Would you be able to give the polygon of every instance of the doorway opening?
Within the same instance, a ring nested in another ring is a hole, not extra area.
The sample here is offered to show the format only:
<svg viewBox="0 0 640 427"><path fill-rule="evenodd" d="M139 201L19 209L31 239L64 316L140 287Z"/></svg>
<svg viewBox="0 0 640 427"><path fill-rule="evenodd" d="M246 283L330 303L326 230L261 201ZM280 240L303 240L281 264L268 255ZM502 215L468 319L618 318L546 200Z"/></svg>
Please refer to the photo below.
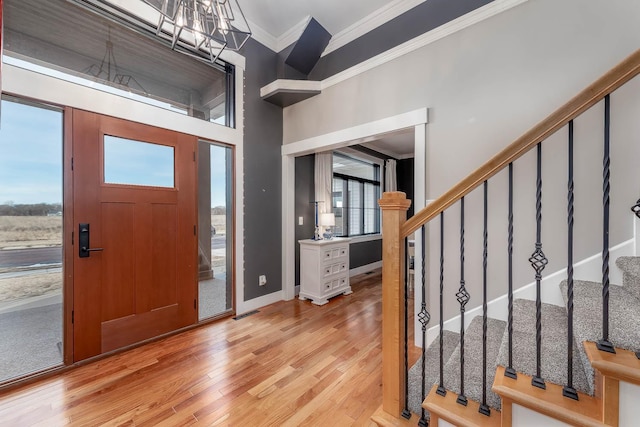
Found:
<svg viewBox="0 0 640 427"><path fill-rule="evenodd" d="M0 383L58 366L63 363L63 267L62 262L63 244L63 113L61 109L4 96L1 102L0 147Z"/></svg>

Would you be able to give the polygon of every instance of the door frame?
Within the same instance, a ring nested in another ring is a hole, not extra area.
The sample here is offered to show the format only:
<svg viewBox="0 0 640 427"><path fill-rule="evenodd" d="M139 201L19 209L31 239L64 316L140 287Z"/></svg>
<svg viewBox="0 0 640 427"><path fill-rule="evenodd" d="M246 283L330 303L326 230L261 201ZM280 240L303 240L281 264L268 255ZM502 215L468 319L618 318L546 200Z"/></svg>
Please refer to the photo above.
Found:
<svg viewBox="0 0 640 427"><path fill-rule="evenodd" d="M426 107L405 113L366 123L283 145L281 150L282 154L282 229L283 233L282 248L282 262L283 280L282 299L291 301L295 296L295 263L289 261L295 259L295 192L295 157L346 147L375 139L386 134L405 129L414 128L414 145L415 161L414 186L415 190L413 203L416 212L426 205L426 142L426 126L428 122L428 111ZM416 239L416 253L420 253L420 242ZM420 281L421 277L415 276L416 284Z"/></svg>
<svg viewBox="0 0 640 427"><path fill-rule="evenodd" d="M234 240L234 270L235 278L234 287L236 312L241 313L247 311L247 304L244 300L244 228L243 205L237 201L243 200L244 152L244 64L236 63L235 68L235 107L236 128L231 128L184 115L113 94L104 92L10 64L4 64L2 70L2 84L4 93L18 97L58 106L65 110L64 126L65 130L65 137L64 203L69 203L66 194L73 191L69 174L72 154L67 147L67 129L71 129L72 123L66 108L76 108L157 127L193 135L201 139L214 141L234 147L234 217L235 227L233 236ZM65 295L65 305L69 308L65 313L65 323L71 324L71 310L68 298L72 295ZM65 216L65 238L69 240L74 224L68 223ZM72 278L67 271L65 275L65 293L72 284ZM66 332L64 340L66 349L72 341L73 336ZM72 205L67 204L66 209L71 209ZM70 360L65 355L65 364ZM73 264L65 265L66 270Z"/></svg>

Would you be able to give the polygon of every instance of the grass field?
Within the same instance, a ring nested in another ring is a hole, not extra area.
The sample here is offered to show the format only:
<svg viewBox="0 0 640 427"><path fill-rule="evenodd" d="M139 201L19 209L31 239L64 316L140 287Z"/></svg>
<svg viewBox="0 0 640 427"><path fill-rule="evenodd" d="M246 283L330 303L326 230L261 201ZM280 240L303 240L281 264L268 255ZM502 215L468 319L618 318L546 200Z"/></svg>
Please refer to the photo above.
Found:
<svg viewBox="0 0 640 427"><path fill-rule="evenodd" d="M216 228L216 234L226 234L226 216L224 215L213 215L212 213L211 218L211 222L212 226Z"/></svg>
<svg viewBox="0 0 640 427"><path fill-rule="evenodd" d="M0 302L7 301L11 301L30 297L34 297L60 291L62 287L62 273L46 273L24 276L0 279Z"/></svg>
<svg viewBox="0 0 640 427"><path fill-rule="evenodd" d="M43 245L50 246L61 245L62 233L62 216L0 216L0 248L18 247Z"/></svg>
<svg viewBox="0 0 640 427"><path fill-rule="evenodd" d="M14 247L45 246L54 246L61 245L62 231L62 216L0 216L0 249ZM211 215L211 223L216 229L216 234L226 234L226 220L225 215Z"/></svg>

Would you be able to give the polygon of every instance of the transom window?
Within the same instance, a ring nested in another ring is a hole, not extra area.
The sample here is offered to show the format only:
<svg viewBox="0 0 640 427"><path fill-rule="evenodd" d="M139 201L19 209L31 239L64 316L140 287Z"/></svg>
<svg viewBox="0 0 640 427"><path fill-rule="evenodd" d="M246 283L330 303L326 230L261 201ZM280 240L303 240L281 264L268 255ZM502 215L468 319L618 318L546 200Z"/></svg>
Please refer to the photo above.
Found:
<svg viewBox="0 0 640 427"><path fill-rule="evenodd" d="M340 153L333 152L333 172L332 205L335 216L335 225L334 234L338 236L356 236L380 233L380 210L377 202L380 197L381 187L380 182L380 165Z"/></svg>

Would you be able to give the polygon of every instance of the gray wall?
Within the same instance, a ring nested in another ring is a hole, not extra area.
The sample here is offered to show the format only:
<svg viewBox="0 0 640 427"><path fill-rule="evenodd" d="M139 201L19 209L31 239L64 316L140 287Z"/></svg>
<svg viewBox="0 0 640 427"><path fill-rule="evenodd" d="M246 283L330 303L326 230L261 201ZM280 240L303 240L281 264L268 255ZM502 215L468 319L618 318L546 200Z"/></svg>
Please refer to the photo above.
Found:
<svg viewBox="0 0 640 427"><path fill-rule="evenodd" d="M350 244L350 269L354 269L363 266L378 262L382 260L382 239L370 241Z"/></svg>
<svg viewBox="0 0 640 427"><path fill-rule="evenodd" d="M235 202L244 204L244 295L245 301L282 290L281 253L282 244L281 219L281 156L280 152L282 140L282 108L260 99L260 88L276 79L276 54L250 38L241 52L246 58L244 105L244 199ZM258 275L267 275L267 285L258 286Z"/></svg>
<svg viewBox="0 0 640 427"><path fill-rule="evenodd" d="M427 138L426 199L436 198L640 46L640 34L636 29L640 3L621 0L602 2L530 0L523 4L326 89L320 95L284 109L284 142L290 143L426 107L430 111ZM640 158L639 125L629 117L640 112L633 90L636 79L630 87L612 97L614 120L612 190L611 244L615 245L633 237L633 219L628 210L640 193L640 172L635 162ZM576 188L577 236L575 260L583 259L601 251L600 235L591 231L599 229L601 221L601 173L602 105L576 122L576 137L579 141L576 178L581 180L580 189ZM549 262L544 274L560 270L566 263L566 168L566 128L544 147L543 244ZM516 166L516 213L515 284L522 285L532 282L532 270L527 260L532 253L535 240L535 157L527 154ZM505 293L506 208L505 204L506 174L502 173L491 183L489 211L490 300ZM467 285L472 296L468 309L480 305L482 240L481 217L481 191L467 197L466 266ZM459 207L454 205L447 214L445 222L447 260L445 267L447 286L457 289L459 225ZM430 268L432 282L436 283L435 268ZM430 235L433 244L437 235L434 228ZM455 291L450 298L455 308Z"/></svg>
<svg viewBox="0 0 640 427"><path fill-rule="evenodd" d="M311 202L315 199L314 173L315 167L315 156L313 155L302 156L295 159L295 219L296 223L295 230L295 284L300 285L300 249L298 241L313 237L315 228L315 210L314 206ZM298 219L303 216L303 225L299 225Z"/></svg>

